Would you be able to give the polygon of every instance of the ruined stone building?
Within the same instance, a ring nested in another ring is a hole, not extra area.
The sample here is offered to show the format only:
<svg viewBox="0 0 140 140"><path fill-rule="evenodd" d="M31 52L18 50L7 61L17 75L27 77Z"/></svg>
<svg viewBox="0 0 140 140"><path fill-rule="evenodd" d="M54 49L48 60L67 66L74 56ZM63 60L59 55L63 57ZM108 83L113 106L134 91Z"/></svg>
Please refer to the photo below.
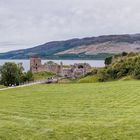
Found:
<svg viewBox="0 0 140 140"><path fill-rule="evenodd" d="M37 57L31 57L30 60L30 69L33 73L42 72L46 72L44 71L48 72L55 73L53 74L61 75L62 71L62 65L63 64L59 65L55 63L51 64L42 64L41 59Z"/></svg>
<svg viewBox="0 0 140 140"><path fill-rule="evenodd" d="M33 73L42 72L50 72L56 74L56 75L70 78L77 78L83 76L91 70L91 66L89 64L85 63L83 63L71 65L66 68L64 67L62 62L59 64L54 63L48 64L50 63L42 64L42 63L40 58L38 57L31 57L30 60L30 69Z"/></svg>
<svg viewBox="0 0 140 140"><path fill-rule="evenodd" d="M63 76L70 78L77 78L83 76L89 72L91 71L91 66L89 64L85 63L77 63L73 65L69 65L71 66L68 68L63 68Z"/></svg>

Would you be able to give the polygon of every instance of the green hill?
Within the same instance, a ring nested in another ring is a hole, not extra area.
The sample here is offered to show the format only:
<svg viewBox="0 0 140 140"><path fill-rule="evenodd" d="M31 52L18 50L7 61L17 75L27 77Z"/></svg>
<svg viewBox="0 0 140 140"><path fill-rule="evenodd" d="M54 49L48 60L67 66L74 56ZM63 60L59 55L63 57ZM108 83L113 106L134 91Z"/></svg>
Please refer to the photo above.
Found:
<svg viewBox="0 0 140 140"><path fill-rule="evenodd" d="M140 48L140 34L134 34L132 35L126 34L122 35L108 35L96 37L90 37L79 39L77 38L64 41L55 41L46 43L42 45L37 46L32 48L20 50L12 51L0 54L0 59L26 59L30 57L30 55L37 55L45 59L104 59L109 56L111 56L114 54L118 54L124 52L139 52Z"/></svg>

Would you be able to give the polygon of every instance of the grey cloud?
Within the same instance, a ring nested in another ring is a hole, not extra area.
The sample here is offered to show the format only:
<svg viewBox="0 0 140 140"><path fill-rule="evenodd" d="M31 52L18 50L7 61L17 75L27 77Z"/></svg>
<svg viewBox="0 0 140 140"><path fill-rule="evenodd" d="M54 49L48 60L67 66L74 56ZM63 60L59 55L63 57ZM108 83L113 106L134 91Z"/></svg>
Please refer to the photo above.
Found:
<svg viewBox="0 0 140 140"><path fill-rule="evenodd" d="M0 52L19 48L18 49L22 48L31 47L35 45L44 43L48 41L57 40L62 40L76 37L80 37L95 36L105 34L111 34L132 33L136 33L140 32L140 8L139 10L140 0L116 0L118 1L110 0L0 0L0 42L13 42L10 44L4 45L0 43ZM17 44L19 45L13 45L13 43Z"/></svg>

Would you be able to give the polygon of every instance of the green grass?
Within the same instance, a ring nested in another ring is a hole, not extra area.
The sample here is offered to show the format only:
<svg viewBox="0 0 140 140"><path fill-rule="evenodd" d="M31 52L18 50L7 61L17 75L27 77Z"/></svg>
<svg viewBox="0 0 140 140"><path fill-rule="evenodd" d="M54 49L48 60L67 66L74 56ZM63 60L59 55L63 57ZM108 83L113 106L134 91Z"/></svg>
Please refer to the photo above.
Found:
<svg viewBox="0 0 140 140"><path fill-rule="evenodd" d="M5 88L5 86L1 85L0 84L0 89Z"/></svg>
<svg viewBox="0 0 140 140"><path fill-rule="evenodd" d="M72 79L65 78L63 78L59 80L59 83L63 84L74 83L76 82L74 81L70 80Z"/></svg>
<svg viewBox="0 0 140 140"><path fill-rule="evenodd" d="M34 80L41 80L48 79L50 77L54 76L54 74L47 72L40 72L38 73L34 73L33 76L34 76Z"/></svg>
<svg viewBox="0 0 140 140"><path fill-rule="evenodd" d="M80 84L68 84L46 85L40 85L28 87L13 89L4 91L0 91L0 140L140 140L140 81L119 81L117 82L100 83Z"/></svg>
<svg viewBox="0 0 140 140"><path fill-rule="evenodd" d="M98 78L100 78L96 75L91 76L93 75L91 75L87 75L89 76L82 77L78 79L72 80L71 79L71 83L95 83L99 82ZM133 78L135 77L131 76L125 76L119 79L115 80L114 81L129 81L134 80L132 81L137 80ZM113 80L109 81L111 82L112 81L113 82Z"/></svg>
<svg viewBox="0 0 140 140"><path fill-rule="evenodd" d="M97 77L95 76L85 76L85 77L78 79L75 80L76 83L93 83L97 82Z"/></svg>

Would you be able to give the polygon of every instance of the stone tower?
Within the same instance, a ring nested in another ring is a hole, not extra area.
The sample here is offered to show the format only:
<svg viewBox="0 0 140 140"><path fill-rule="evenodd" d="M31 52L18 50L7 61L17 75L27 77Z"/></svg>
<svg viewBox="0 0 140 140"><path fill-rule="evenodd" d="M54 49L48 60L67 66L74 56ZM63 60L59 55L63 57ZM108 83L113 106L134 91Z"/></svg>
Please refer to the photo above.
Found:
<svg viewBox="0 0 140 140"><path fill-rule="evenodd" d="M39 68L40 68L42 64L41 63L41 59L37 56L32 56L34 57L30 57L30 70L34 73L35 72L39 72Z"/></svg>
<svg viewBox="0 0 140 140"><path fill-rule="evenodd" d="M63 76L63 62L60 62L60 65L58 67L58 73L56 73L60 76Z"/></svg>

